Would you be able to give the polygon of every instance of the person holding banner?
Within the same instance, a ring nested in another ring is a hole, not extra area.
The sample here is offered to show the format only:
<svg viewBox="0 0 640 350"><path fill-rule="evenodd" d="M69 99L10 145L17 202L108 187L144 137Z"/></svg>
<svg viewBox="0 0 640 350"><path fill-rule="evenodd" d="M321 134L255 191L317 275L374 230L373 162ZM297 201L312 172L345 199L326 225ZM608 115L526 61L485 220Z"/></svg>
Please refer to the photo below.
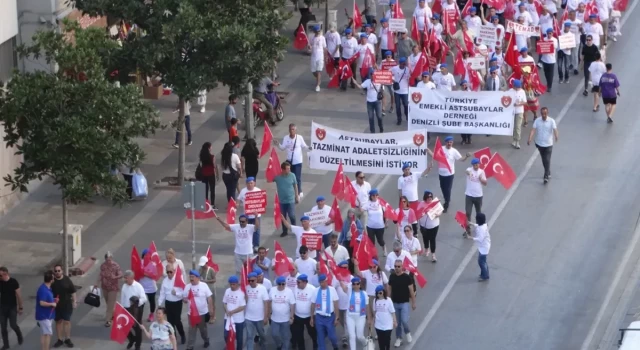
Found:
<svg viewBox="0 0 640 350"><path fill-rule="evenodd" d="M557 54L557 59L559 79L559 84L568 84L569 82L570 68L572 64L572 48L562 49L558 47ZM572 35L571 31L571 27L572 23L570 21L566 21L563 25L562 35Z"/></svg>
<svg viewBox="0 0 640 350"><path fill-rule="evenodd" d="M476 213L481 213L483 200L483 186L487 186L487 179L484 170L480 168L480 160L477 158L473 158L471 162L471 167L467 168L466 173L467 176L465 192L465 211L468 223L470 222L473 208L475 207ZM467 225L466 231L463 234L464 239L470 237L470 225Z"/></svg>
<svg viewBox="0 0 640 350"><path fill-rule="evenodd" d="M436 214L432 220L425 210L425 215L419 218L420 231L422 235L424 244L424 256L428 258L431 253L431 259L432 263L438 262L437 261L435 253L436 249L436 239L439 227L439 218L441 214ZM432 203L434 199L433 193L429 190L425 190L423 196L423 205L428 208Z"/></svg>
<svg viewBox="0 0 640 350"><path fill-rule="evenodd" d="M330 237L334 229L333 220L329 218L331 210L330 206L325 205L325 196L318 196L316 199L316 206L312 207L311 212L323 212L323 217L326 217L326 220L323 224L312 227L319 233L322 233L322 241L324 248L328 247L330 243Z"/></svg>
<svg viewBox="0 0 640 350"><path fill-rule="evenodd" d="M260 245L260 219L261 215L250 214L247 215L248 223L255 226L252 238L253 250L254 253L257 253L258 248ZM244 211L244 204L246 197L247 193L255 192L259 192L262 190L256 186L255 179L254 177L248 177L246 180L246 187L241 190L237 198L239 200L235 203L243 203L243 213Z"/></svg>
<svg viewBox="0 0 640 350"><path fill-rule="evenodd" d="M304 233L313 234L318 234L314 229L310 227L310 217L306 216L301 217L301 226L292 225L289 221L288 222L281 213L282 219L282 224L292 231L296 237L297 243L296 252L296 256L300 258L300 250L303 245L302 239ZM310 258L315 259L317 255L316 250L312 250L308 253Z"/></svg>

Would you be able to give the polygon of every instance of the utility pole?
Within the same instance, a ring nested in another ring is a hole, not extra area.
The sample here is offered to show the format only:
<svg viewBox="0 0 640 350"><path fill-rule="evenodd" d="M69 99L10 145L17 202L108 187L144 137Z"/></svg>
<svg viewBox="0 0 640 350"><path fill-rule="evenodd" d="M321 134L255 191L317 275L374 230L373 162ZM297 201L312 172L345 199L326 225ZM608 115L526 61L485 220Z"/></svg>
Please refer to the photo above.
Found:
<svg viewBox="0 0 640 350"><path fill-rule="evenodd" d="M247 93L245 95L245 102L244 115L245 123L246 139L255 139L255 132L254 134L255 128L254 123L255 121L253 115L253 101L252 94L253 90L252 83L248 81L246 88Z"/></svg>

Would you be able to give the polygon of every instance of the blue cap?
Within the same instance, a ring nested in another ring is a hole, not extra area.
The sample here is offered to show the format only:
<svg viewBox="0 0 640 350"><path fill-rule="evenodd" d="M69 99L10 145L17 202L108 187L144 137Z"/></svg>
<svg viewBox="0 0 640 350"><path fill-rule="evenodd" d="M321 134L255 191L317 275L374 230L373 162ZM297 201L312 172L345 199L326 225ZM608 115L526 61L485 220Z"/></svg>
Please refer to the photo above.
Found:
<svg viewBox="0 0 640 350"><path fill-rule="evenodd" d="M308 282L308 278L306 274L300 274L297 278L297 280L302 281Z"/></svg>
<svg viewBox="0 0 640 350"><path fill-rule="evenodd" d="M491 21L498 20L499 18L500 17L493 15L495 16L491 16Z"/></svg>
<svg viewBox="0 0 640 350"><path fill-rule="evenodd" d="M257 267L252 271L252 272L259 276L260 275L264 274L263 273L263 270L261 268Z"/></svg>
<svg viewBox="0 0 640 350"><path fill-rule="evenodd" d="M438 14L433 14L432 18L435 19L439 20L440 19L440 15Z"/></svg>
<svg viewBox="0 0 640 350"><path fill-rule="evenodd" d="M308 222L310 219L310 217L305 215L306 216L302 216L300 220L303 221L307 220Z"/></svg>
<svg viewBox="0 0 640 350"><path fill-rule="evenodd" d="M255 181L255 177L248 177L246 180L247 183L253 181Z"/></svg>
<svg viewBox="0 0 640 350"><path fill-rule="evenodd" d="M429 190L424 190L423 194L431 194L433 193Z"/></svg>
<svg viewBox="0 0 640 350"><path fill-rule="evenodd" d="M200 275L199 272L197 270L193 270L193 269L189 271L189 275L191 276L198 277L199 279Z"/></svg>
<svg viewBox="0 0 640 350"><path fill-rule="evenodd" d="M383 23L388 22L388 19L386 18L382 18L380 21L380 23Z"/></svg>
<svg viewBox="0 0 640 350"><path fill-rule="evenodd" d="M521 86L521 81L516 79L515 81L514 79L512 83L513 87L518 88L522 87Z"/></svg>
<svg viewBox="0 0 640 350"><path fill-rule="evenodd" d="M490 67L490 72L493 72L498 70L498 67L496 66L492 66L494 67Z"/></svg>
<svg viewBox="0 0 640 350"><path fill-rule="evenodd" d="M371 26L371 25L367 23L368 24L364 24L363 27L366 28L370 28Z"/></svg>
<svg viewBox="0 0 640 350"><path fill-rule="evenodd" d="M365 33L360 33L359 37L362 38L367 38L367 34Z"/></svg>
<svg viewBox="0 0 640 350"><path fill-rule="evenodd" d="M250 272L252 273L249 273L247 277L249 278L256 277L259 275L254 272Z"/></svg>
<svg viewBox="0 0 640 350"><path fill-rule="evenodd" d="M233 275L228 278L228 283L232 284L233 283L239 283L239 278L237 276Z"/></svg>
<svg viewBox="0 0 640 350"><path fill-rule="evenodd" d="M402 169L403 170L407 168L411 168L411 166L409 162L405 162L404 164L403 162Z"/></svg>
<svg viewBox="0 0 640 350"><path fill-rule="evenodd" d="M424 76L428 76L431 74L427 71L426 71L422 73L423 78Z"/></svg>
<svg viewBox="0 0 640 350"><path fill-rule="evenodd" d="M406 59L407 61L406 57L400 57L398 62L401 63L406 63Z"/></svg>
<svg viewBox="0 0 640 350"><path fill-rule="evenodd" d="M371 66L368 70L368 74L373 74L375 71L376 70L372 67Z"/></svg>
<svg viewBox="0 0 640 350"><path fill-rule="evenodd" d="M518 7L525 6L526 6L524 2L520 2L518 5Z"/></svg>
<svg viewBox="0 0 640 350"><path fill-rule="evenodd" d="M480 160L478 158L474 158L471 160L471 164L474 165L480 164Z"/></svg>
<svg viewBox="0 0 640 350"><path fill-rule="evenodd" d="M280 276L276 278L276 284L286 283L286 278L284 276Z"/></svg>
<svg viewBox="0 0 640 350"><path fill-rule="evenodd" d="M316 198L316 202L323 201L325 200L325 197L323 196L319 196Z"/></svg>
<svg viewBox="0 0 640 350"><path fill-rule="evenodd" d="M589 14L589 19L595 18L594 19L598 17L599 16L595 14L591 14L590 16Z"/></svg>
<svg viewBox="0 0 640 350"><path fill-rule="evenodd" d="M547 28L546 33L551 33L555 30L553 28Z"/></svg>
<svg viewBox="0 0 640 350"><path fill-rule="evenodd" d="M444 138L444 141L447 142L452 141L454 140L453 136L448 136Z"/></svg>
<svg viewBox="0 0 640 350"><path fill-rule="evenodd" d="M351 280L351 283L357 283L361 282L361 279L360 278L356 276L357 277L353 277Z"/></svg>
<svg viewBox="0 0 640 350"><path fill-rule="evenodd" d="M440 63L440 68L447 68L448 67L446 63L442 63L441 65Z"/></svg>
<svg viewBox="0 0 640 350"><path fill-rule="evenodd" d="M142 250L141 254L142 256L146 255L149 251L149 250L148 248L144 248L146 249Z"/></svg>
<svg viewBox="0 0 640 350"><path fill-rule="evenodd" d="M520 53L525 52L529 51L528 50L528 48L526 47L521 47L519 50Z"/></svg>
<svg viewBox="0 0 640 350"><path fill-rule="evenodd" d="M463 79L460 83L460 85L466 84L469 82L467 80Z"/></svg>
<svg viewBox="0 0 640 350"><path fill-rule="evenodd" d="M246 220L247 218L248 217L244 214L241 214L239 217L239 219L245 218Z"/></svg>
<svg viewBox="0 0 640 350"><path fill-rule="evenodd" d="M377 195L379 194L378 190L374 188L375 189L373 189L369 191L369 195Z"/></svg>
<svg viewBox="0 0 640 350"><path fill-rule="evenodd" d="M379 265L379 263L377 259L372 259L373 266L374 265L376 266Z"/></svg>
<svg viewBox="0 0 640 350"><path fill-rule="evenodd" d="M349 28L348 27L345 31L345 34L351 34L352 32L353 31Z"/></svg>
<svg viewBox="0 0 640 350"><path fill-rule="evenodd" d="M398 0L390 0L389 3L389 5L395 5L397 1Z"/></svg>
<svg viewBox="0 0 640 350"><path fill-rule="evenodd" d="M477 11L478 10L474 7L470 7L469 11L471 12L469 13L473 13Z"/></svg>
<svg viewBox="0 0 640 350"><path fill-rule="evenodd" d="M497 62L498 60L498 58L494 56L495 57L493 57L488 61L493 62Z"/></svg>
<svg viewBox="0 0 640 350"><path fill-rule="evenodd" d="M321 274L319 275L318 276L318 280L319 282L323 282L323 281L327 280L327 276L325 274Z"/></svg>
<svg viewBox="0 0 640 350"><path fill-rule="evenodd" d="M567 27L571 27L572 23L573 22L567 21L565 23L564 21L564 26Z"/></svg>
<svg viewBox="0 0 640 350"><path fill-rule="evenodd" d="M385 54L385 56L392 56L393 54L393 52L391 51L386 51Z"/></svg>
<svg viewBox="0 0 640 350"><path fill-rule="evenodd" d="M347 267L349 263L348 260L343 260L345 261L340 261L342 262L338 263L338 266L342 266L347 265Z"/></svg>
<svg viewBox="0 0 640 350"><path fill-rule="evenodd" d="M320 31L321 28L320 25L314 25L313 28L314 31Z"/></svg>
<svg viewBox="0 0 640 350"><path fill-rule="evenodd" d="M384 291L384 287L383 285L379 285L375 288L375 292L377 293L383 291Z"/></svg>

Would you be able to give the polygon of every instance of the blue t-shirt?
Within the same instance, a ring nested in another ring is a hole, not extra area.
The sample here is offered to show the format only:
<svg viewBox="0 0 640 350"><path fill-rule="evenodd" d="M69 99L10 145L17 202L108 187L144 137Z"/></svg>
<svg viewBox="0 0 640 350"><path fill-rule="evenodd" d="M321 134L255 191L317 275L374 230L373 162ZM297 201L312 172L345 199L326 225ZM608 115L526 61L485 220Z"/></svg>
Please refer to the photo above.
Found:
<svg viewBox="0 0 640 350"><path fill-rule="evenodd" d="M297 184L296 176L291 172L286 176L279 175L275 177L274 181L277 187L277 191L280 203L289 204L295 203L295 192L293 186L295 184Z"/></svg>
<svg viewBox="0 0 640 350"><path fill-rule="evenodd" d="M40 301L42 301L50 303L54 302L54 297L52 292L50 288L43 283L39 288L37 292L36 298L35 317L37 321L44 320L53 319L55 316L55 309L51 307L45 307L40 305Z"/></svg>

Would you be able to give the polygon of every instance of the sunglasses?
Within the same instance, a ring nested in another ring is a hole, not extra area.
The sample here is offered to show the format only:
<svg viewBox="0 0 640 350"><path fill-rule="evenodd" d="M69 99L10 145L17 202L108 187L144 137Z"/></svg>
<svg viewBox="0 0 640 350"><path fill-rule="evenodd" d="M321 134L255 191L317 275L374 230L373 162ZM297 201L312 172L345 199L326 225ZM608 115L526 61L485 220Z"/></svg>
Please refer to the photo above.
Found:
<svg viewBox="0 0 640 350"><path fill-rule="evenodd" d="M239 223L244 224L248 223L246 222L248 221L242 220L240 221L239 222Z"/></svg>
<svg viewBox="0 0 640 350"><path fill-rule="evenodd" d="M256 280L254 279L249 280L250 283L256 282Z"/></svg>
<svg viewBox="0 0 640 350"><path fill-rule="evenodd" d="M166 271L168 275L169 274L173 274L175 272L173 271Z"/></svg>
<svg viewBox="0 0 640 350"><path fill-rule="evenodd" d="M362 180L365 179L365 176L360 176L362 177L359 177L357 178ZM390 57L392 56L387 56Z"/></svg>
<svg viewBox="0 0 640 350"><path fill-rule="evenodd" d="M411 232L411 230L407 229L405 229L404 232Z"/></svg>
<svg viewBox="0 0 640 350"><path fill-rule="evenodd" d="M401 269L403 267L401 266L393 266L397 269Z"/></svg>
<svg viewBox="0 0 640 350"><path fill-rule="evenodd" d="M286 286L286 283L279 283L278 286Z"/></svg>
<svg viewBox="0 0 640 350"><path fill-rule="evenodd" d="M360 285L360 282L355 282L353 283L351 284L353 285Z"/></svg>

